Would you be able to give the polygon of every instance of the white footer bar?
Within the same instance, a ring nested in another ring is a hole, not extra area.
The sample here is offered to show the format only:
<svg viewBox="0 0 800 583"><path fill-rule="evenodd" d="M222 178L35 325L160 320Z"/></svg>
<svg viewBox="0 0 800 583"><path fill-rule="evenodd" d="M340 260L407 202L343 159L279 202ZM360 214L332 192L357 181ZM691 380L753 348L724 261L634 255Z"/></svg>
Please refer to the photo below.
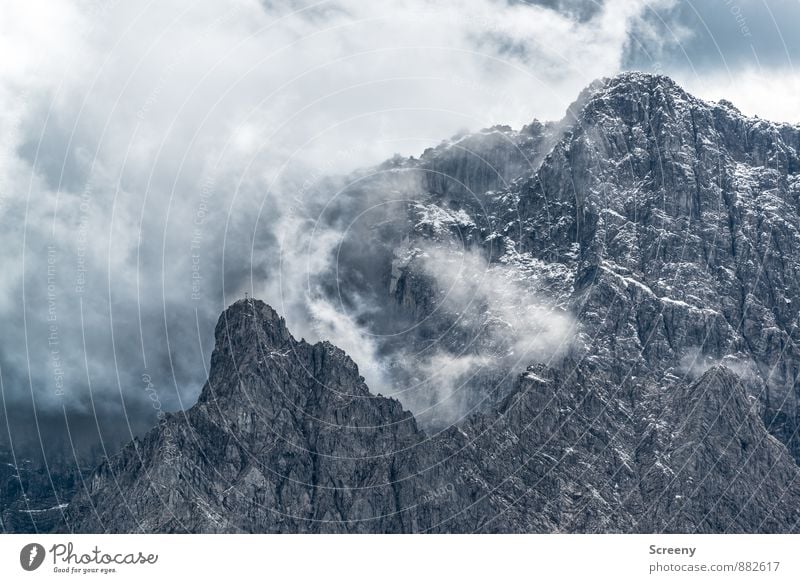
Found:
<svg viewBox="0 0 800 583"><path fill-rule="evenodd" d="M366 582L375 583L439 581L479 582L512 581L689 581L800 582L800 535L345 535L1 535L0 540L0 580L5 581L165 581L171 578L195 578L199 581L283 581Z"/></svg>

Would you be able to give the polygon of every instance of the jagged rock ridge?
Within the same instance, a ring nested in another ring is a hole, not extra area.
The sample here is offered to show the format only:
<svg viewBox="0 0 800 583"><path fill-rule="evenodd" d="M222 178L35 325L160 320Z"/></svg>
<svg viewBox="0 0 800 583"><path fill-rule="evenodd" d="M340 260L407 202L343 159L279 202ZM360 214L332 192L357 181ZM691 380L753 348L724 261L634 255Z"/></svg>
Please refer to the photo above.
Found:
<svg viewBox="0 0 800 583"><path fill-rule="evenodd" d="M79 496L69 510L70 526L77 531L150 532L577 532L687 531L694 532L792 531L800 518L798 468L784 446L768 434L736 375L723 367L713 367L698 380L663 396L658 419L620 419L579 376L563 377L545 366L533 367L516 381L515 390L496 412L471 416L464 424L427 436L397 401L370 394L352 361L329 342L311 345L290 336L282 319L265 303L245 299L228 308L219 321L210 377L198 403L184 414L170 416L160 427L133 443L94 474L88 496ZM638 443L634 456L625 455L625 443Z"/></svg>

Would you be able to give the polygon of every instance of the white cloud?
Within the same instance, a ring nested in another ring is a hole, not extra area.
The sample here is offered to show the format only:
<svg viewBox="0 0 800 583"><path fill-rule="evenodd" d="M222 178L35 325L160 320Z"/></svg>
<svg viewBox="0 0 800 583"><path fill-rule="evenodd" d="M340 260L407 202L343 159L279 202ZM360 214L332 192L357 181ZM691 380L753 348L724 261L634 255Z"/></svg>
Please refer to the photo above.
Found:
<svg viewBox="0 0 800 583"><path fill-rule="evenodd" d="M744 69L726 73L708 73L701 76L677 76L676 80L684 86L688 91L701 98L717 101L724 98L731 102L747 116L757 116L775 122L784 122L800 124L800 72L789 69L775 69L760 71L753 69Z"/></svg>
<svg viewBox="0 0 800 583"><path fill-rule="evenodd" d="M475 324L486 322L486 331L495 336L494 341L506 351L515 368L524 367L534 361L545 361L556 357L568 347L575 324L570 316L554 306L553 298L539 298L533 290L533 282L520 278L517 269L501 264L489 264L480 252L474 251L455 251L429 246L421 257L424 271L434 279L445 293L441 304L469 325L478 328Z"/></svg>
<svg viewBox="0 0 800 583"><path fill-rule="evenodd" d="M432 418L437 425L458 422L499 383L504 383L533 363L555 361L571 346L576 324L572 316L554 305L553 299L537 296L534 281L522 278L518 270L503 264L489 264L480 252L430 245L423 248L417 258L422 270L434 281L437 294L437 307L454 320L453 329L464 333L473 339L459 351L439 346L429 354L415 360L405 359L413 367L410 373L420 388L398 396L417 414L425 420ZM483 390L482 396L476 389L476 384Z"/></svg>

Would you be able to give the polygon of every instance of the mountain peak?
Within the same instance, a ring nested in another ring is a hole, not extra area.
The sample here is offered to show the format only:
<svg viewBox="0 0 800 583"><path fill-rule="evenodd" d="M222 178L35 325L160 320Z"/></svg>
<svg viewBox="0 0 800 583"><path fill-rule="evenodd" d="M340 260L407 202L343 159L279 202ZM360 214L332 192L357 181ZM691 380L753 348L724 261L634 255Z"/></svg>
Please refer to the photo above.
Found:
<svg viewBox="0 0 800 583"><path fill-rule="evenodd" d="M280 347L292 338L289 332L285 321L271 306L260 300L252 298L244 298L236 301L225 310L219 318L215 333L218 346L225 337L232 338L247 338L251 335L245 329L250 329L251 333L257 332L261 341L267 345L274 347Z"/></svg>
<svg viewBox="0 0 800 583"><path fill-rule="evenodd" d="M651 88L660 87L672 88L680 91L684 91L673 79L668 76L659 74L637 71L626 71L610 77L606 77L600 80L600 84L608 88L627 87L634 87Z"/></svg>
<svg viewBox="0 0 800 583"><path fill-rule="evenodd" d="M609 78L602 79L589 86L583 109L584 117L599 111L607 113L612 111L624 116L639 113L655 106L671 111L682 105L691 106L700 102L690 95L673 80L667 76L636 72L628 72Z"/></svg>
<svg viewBox="0 0 800 583"><path fill-rule="evenodd" d="M569 122L590 119L597 113L626 115L632 112L637 112L655 103L662 103L669 108L677 102L695 102L695 98L690 95L668 76L634 71L628 71L609 77L601 78L594 81L585 88L568 108L565 119Z"/></svg>

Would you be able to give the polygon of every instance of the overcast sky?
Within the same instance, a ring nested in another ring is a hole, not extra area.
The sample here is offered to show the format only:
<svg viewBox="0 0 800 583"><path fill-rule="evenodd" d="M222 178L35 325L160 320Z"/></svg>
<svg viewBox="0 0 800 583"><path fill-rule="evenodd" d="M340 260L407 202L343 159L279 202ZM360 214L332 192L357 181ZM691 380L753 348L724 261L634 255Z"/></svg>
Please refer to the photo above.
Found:
<svg viewBox="0 0 800 583"><path fill-rule="evenodd" d="M745 113L777 121L800 122L800 68L800 0L708 0L691 2L676 2L672 9L654 14L648 20L663 41L661 53L649 50L646 43L633 42L622 67L646 70L660 70L674 78L700 97L716 100L723 97L733 102Z"/></svg>
<svg viewBox="0 0 800 583"><path fill-rule="evenodd" d="M191 1L11 0L0 3L0 253L4 272L0 284L0 381L7 420L30 427L34 403L42 426L68 412L89 435L96 431L94 417L103 417L123 437L152 423L158 406L170 411L191 405L205 379L217 314L247 289L280 308L288 297L302 295L306 270L324 268L331 242L319 237L315 249L318 265L296 252L293 198L319 176L374 164L396 153L412 155L464 129L560 118L582 88L597 78L632 68L668 74L701 97L730 99L746 114L799 123L800 0L608 0L604 2L553 0L534 3L506 0L396 0L390 3L361 0L241 0ZM294 330L312 340L322 329L288 306L284 310Z"/></svg>

